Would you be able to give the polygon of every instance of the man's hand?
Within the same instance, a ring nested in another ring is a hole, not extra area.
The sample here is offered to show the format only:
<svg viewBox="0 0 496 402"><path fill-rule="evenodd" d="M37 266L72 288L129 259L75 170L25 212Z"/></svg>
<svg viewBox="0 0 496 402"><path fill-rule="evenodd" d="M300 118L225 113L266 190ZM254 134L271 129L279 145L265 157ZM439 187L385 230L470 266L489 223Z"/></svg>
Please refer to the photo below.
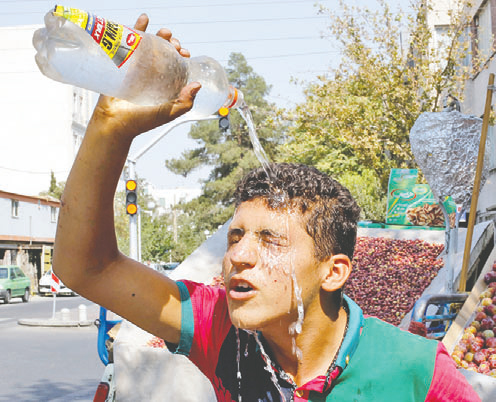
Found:
<svg viewBox="0 0 496 402"><path fill-rule="evenodd" d="M201 86L199 82L193 82L184 87L181 91L177 99L171 101L157 106L139 106L120 99L101 95L94 111L90 124L96 124L100 127L105 128L105 131L118 132L120 136L124 136L131 140L138 135L167 123L182 115L191 109L195 97ZM170 42L182 57L190 57L189 51L181 47L180 43L177 39L172 37L172 33L167 29L162 28L157 33L158 36ZM138 19L134 27L136 29L145 32L149 21L146 14L142 14Z"/></svg>
<svg viewBox="0 0 496 402"><path fill-rule="evenodd" d="M101 96L90 122L65 187L60 212L54 250L53 263L54 271L66 285L85 297L107 308L152 333L172 343L178 343L180 339L181 321L181 302L178 288L175 282L138 262L127 257L119 252L115 233L113 208L115 191L133 138L139 134L168 122L186 112L192 107L194 96L200 87L200 83L192 83L184 88L177 99L159 106L140 106L107 96ZM160 30L158 35L173 44L181 56L188 57L190 53L183 49L167 30ZM141 15L135 25L136 29L145 30L148 23L147 15ZM93 187L88 191L89 182Z"/></svg>

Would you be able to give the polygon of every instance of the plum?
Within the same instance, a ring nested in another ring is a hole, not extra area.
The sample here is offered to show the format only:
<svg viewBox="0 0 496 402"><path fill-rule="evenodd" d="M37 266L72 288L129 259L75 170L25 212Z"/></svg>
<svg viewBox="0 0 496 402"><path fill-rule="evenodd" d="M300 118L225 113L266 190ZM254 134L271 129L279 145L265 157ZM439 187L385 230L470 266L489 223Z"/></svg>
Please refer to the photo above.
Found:
<svg viewBox="0 0 496 402"><path fill-rule="evenodd" d="M492 317L492 316L496 314L496 305L491 303L492 304L486 305L484 309L487 315Z"/></svg>
<svg viewBox="0 0 496 402"><path fill-rule="evenodd" d="M473 362L479 365L483 362L486 361L487 358L484 352L480 351L479 351L475 353L473 357Z"/></svg>
<svg viewBox="0 0 496 402"><path fill-rule="evenodd" d="M486 339L485 344L487 348L496 348L496 337L491 337Z"/></svg>
<svg viewBox="0 0 496 402"><path fill-rule="evenodd" d="M486 339L486 343L488 338L493 338L495 335L492 329L487 329L482 332L482 336ZM487 343L485 344L487 345Z"/></svg>
<svg viewBox="0 0 496 402"><path fill-rule="evenodd" d="M487 317L481 321L481 329L484 330L491 329L493 328L495 323L494 322L492 318Z"/></svg>
<svg viewBox="0 0 496 402"><path fill-rule="evenodd" d="M485 307L491 305L492 303L492 299L488 297L484 297L486 298L483 298L481 302L481 306ZM484 310L485 312L485 309Z"/></svg>
<svg viewBox="0 0 496 402"><path fill-rule="evenodd" d="M484 275L484 280L486 284L488 284L496 281L496 271L490 271Z"/></svg>
<svg viewBox="0 0 496 402"><path fill-rule="evenodd" d="M496 354L491 354L487 359L487 360L490 365L491 369L496 369Z"/></svg>
<svg viewBox="0 0 496 402"><path fill-rule="evenodd" d="M482 361L484 362L481 362L478 368L478 372L484 374L488 374L491 369L490 364L486 361Z"/></svg>
<svg viewBox="0 0 496 402"><path fill-rule="evenodd" d="M474 320L479 322L479 323L485 318L487 318L487 314L483 311L479 311L481 312L477 312L474 318Z"/></svg>

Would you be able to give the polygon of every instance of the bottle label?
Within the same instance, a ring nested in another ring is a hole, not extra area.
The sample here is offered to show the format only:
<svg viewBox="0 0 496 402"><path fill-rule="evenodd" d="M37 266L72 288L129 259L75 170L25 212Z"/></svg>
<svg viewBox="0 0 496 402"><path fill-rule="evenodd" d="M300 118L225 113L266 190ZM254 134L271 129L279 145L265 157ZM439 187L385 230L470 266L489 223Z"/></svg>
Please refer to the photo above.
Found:
<svg viewBox="0 0 496 402"><path fill-rule="evenodd" d="M53 13L56 16L62 17L72 22L86 31L100 46L116 65L119 69L129 59L140 43L142 36L135 31L125 26L109 21L105 19L75 8L71 8L57 5Z"/></svg>

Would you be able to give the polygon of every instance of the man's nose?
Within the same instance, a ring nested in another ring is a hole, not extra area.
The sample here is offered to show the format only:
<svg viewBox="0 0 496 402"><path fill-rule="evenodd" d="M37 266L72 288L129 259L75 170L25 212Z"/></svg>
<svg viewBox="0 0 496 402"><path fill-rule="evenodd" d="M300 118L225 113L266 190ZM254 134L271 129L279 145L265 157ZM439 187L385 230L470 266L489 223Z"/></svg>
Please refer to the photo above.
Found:
<svg viewBox="0 0 496 402"><path fill-rule="evenodd" d="M254 236L245 235L241 240L232 247L231 252L230 258L232 265L238 268L250 268L254 267L257 263L259 254L258 251L258 243Z"/></svg>

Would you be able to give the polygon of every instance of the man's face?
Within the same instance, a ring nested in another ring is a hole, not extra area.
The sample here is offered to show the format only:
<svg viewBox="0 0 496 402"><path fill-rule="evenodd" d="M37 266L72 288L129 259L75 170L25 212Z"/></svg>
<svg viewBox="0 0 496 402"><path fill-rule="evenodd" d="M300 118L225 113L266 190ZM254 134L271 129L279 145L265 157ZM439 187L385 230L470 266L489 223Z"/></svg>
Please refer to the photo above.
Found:
<svg viewBox="0 0 496 402"><path fill-rule="evenodd" d="M305 310L317 300L323 271L314 255L314 241L305 231L301 214L291 209L275 210L267 208L265 202L259 198L243 203L239 206L230 225L228 236L228 247L223 262L223 270L231 319L234 325L242 329L260 330L279 326L286 328L297 319L297 306L293 276L302 292L302 299Z"/></svg>

